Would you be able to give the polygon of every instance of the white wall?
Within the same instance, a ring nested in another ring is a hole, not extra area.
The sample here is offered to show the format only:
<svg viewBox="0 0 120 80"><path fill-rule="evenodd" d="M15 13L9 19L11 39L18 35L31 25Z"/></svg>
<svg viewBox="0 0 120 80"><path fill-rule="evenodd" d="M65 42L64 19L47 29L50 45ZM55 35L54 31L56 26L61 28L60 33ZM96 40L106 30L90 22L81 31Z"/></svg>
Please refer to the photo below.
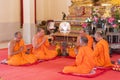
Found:
<svg viewBox="0 0 120 80"><path fill-rule="evenodd" d="M52 8L51 13L52 11L51 18L52 18L56 20L61 20L62 18L62 12L65 12L68 16L69 12L69 7L71 4L71 0L54 0L54 2L52 2L52 5L51 10Z"/></svg>
<svg viewBox="0 0 120 80"><path fill-rule="evenodd" d="M36 5L37 5L36 9L36 13L37 15L36 14L37 20L43 20L44 18L44 1L46 0L36 0Z"/></svg>
<svg viewBox="0 0 120 80"><path fill-rule="evenodd" d="M10 40L13 36L14 32L18 31L20 28L19 29L20 25L20 0L0 0L0 11L1 9L0 14L0 42L3 41ZM62 14L60 13L65 12L67 15L68 13L68 7L70 6L71 2L71 0L36 0L37 2L37 21L52 19L57 20L61 20L62 18Z"/></svg>
<svg viewBox="0 0 120 80"><path fill-rule="evenodd" d="M20 0L0 0L0 11L1 9L0 14L0 42L4 41L9 40L12 38L15 31L19 30L20 24Z"/></svg>
<svg viewBox="0 0 120 80"><path fill-rule="evenodd" d="M37 0L37 21L41 20L45 20L43 19L48 20L48 19L61 20L62 18L62 12L65 12L67 15L69 13L69 9L68 8L71 4L71 0Z"/></svg>

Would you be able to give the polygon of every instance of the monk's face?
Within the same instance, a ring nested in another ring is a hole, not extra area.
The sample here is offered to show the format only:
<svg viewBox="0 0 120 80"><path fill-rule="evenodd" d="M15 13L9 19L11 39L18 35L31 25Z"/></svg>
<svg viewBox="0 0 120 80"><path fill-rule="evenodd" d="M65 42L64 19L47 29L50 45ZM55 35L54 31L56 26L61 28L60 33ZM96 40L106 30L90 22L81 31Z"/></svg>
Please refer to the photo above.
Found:
<svg viewBox="0 0 120 80"><path fill-rule="evenodd" d="M22 38L22 34L20 33L18 33L16 37L16 41L18 41L19 42Z"/></svg>
<svg viewBox="0 0 120 80"><path fill-rule="evenodd" d="M99 41L99 37L96 33L94 36L96 41Z"/></svg>
<svg viewBox="0 0 120 80"><path fill-rule="evenodd" d="M82 47L83 44L82 40L80 38L80 44Z"/></svg>
<svg viewBox="0 0 120 80"><path fill-rule="evenodd" d="M38 32L38 36L40 37L45 35L45 34L44 30L40 30L42 31Z"/></svg>
<svg viewBox="0 0 120 80"><path fill-rule="evenodd" d="M86 44L87 43L83 42L80 38L80 46L85 46Z"/></svg>

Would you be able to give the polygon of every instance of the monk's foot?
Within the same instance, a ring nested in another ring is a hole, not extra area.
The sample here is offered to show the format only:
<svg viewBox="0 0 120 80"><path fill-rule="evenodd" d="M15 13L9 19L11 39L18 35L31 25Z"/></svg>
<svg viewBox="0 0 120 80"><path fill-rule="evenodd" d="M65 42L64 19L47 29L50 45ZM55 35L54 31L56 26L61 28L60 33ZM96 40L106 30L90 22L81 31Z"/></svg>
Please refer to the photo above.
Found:
<svg viewBox="0 0 120 80"><path fill-rule="evenodd" d="M97 70L96 66L94 69L93 67L93 70Z"/></svg>
<svg viewBox="0 0 120 80"><path fill-rule="evenodd" d="M96 69L92 69L90 73L91 74L95 74L96 73Z"/></svg>
<svg viewBox="0 0 120 80"><path fill-rule="evenodd" d="M5 59L0 62L2 64L7 64L7 59Z"/></svg>

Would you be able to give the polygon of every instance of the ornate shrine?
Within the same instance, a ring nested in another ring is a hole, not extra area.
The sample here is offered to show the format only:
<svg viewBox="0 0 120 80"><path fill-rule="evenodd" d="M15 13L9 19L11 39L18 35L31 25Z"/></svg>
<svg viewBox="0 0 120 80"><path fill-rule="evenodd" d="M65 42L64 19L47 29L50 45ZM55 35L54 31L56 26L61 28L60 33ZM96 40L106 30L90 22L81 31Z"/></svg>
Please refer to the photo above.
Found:
<svg viewBox="0 0 120 80"><path fill-rule="evenodd" d="M109 28L111 26L113 28L119 28L120 30L120 0L71 0L71 4L72 3L70 7L69 5L69 15L68 15L66 20L63 20L69 22L70 22L71 26L71 32L74 31L72 28L81 28L79 27L83 25L80 25L85 22L86 24L86 19L89 18L91 18L92 24L94 23L93 16L97 16L97 18L104 19L105 19L105 23L103 22L107 26L106 28L107 30L107 27ZM113 34L113 31L112 33L107 32L107 36L110 36L108 40L110 44L117 43L119 43L120 41L119 32ZM117 25L117 27L114 27L113 24L111 25L109 24L112 24L107 22L109 21L106 21L110 18L113 17L115 18L115 20L114 24ZM72 39L76 39L76 37L75 36L71 36L67 35L66 40L68 39L69 40L70 38L71 42L77 41L75 40L73 41ZM66 38L62 36L64 35L59 35L58 37L58 33L57 35L55 35L56 40L58 40L62 39L63 40L62 38ZM113 42L114 38L113 40L114 36L116 40L114 41L116 42ZM76 31L80 29L75 29L75 32L78 32ZM120 48L119 46L118 48Z"/></svg>
<svg viewBox="0 0 120 80"><path fill-rule="evenodd" d="M91 13L92 9L92 1L90 0L83 0L85 1L81 0L73 0L71 1L72 3L70 7L69 5L69 15L67 17L68 20L84 20L88 17L91 16L92 11Z"/></svg>
<svg viewBox="0 0 120 80"><path fill-rule="evenodd" d="M114 14L111 13L115 13L115 8L119 8L118 7L120 3L120 1L118 0L119 1L113 0L71 0L71 4L72 3L70 7L69 5L69 15L67 16L67 20L78 20L85 21L86 18L90 17L95 15L105 17L109 17Z"/></svg>

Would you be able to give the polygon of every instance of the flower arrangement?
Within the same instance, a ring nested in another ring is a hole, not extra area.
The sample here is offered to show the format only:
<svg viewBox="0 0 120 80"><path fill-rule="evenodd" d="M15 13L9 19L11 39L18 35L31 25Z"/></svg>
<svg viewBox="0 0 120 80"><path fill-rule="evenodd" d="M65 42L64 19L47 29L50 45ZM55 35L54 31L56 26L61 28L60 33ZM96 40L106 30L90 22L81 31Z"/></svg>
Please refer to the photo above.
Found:
<svg viewBox="0 0 120 80"><path fill-rule="evenodd" d="M93 22L92 21L91 17L88 17L85 21L85 22L89 23Z"/></svg>
<svg viewBox="0 0 120 80"><path fill-rule="evenodd" d="M108 24L113 28L113 32L118 32L119 29L119 25L117 21L116 23L116 19L114 17L110 17L109 19L108 17Z"/></svg>
<svg viewBox="0 0 120 80"><path fill-rule="evenodd" d="M85 21L83 24L82 22L82 27L85 28L87 27L87 23Z"/></svg>
<svg viewBox="0 0 120 80"><path fill-rule="evenodd" d="M117 24L113 24L112 26L113 28L117 28L119 26Z"/></svg>
<svg viewBox="0 0 120 80"><path fill-rule="evenodd" d="M113 25L115 21L115 18L114 17L110 17L109 19L108 17L108 24Z"/></svg>

